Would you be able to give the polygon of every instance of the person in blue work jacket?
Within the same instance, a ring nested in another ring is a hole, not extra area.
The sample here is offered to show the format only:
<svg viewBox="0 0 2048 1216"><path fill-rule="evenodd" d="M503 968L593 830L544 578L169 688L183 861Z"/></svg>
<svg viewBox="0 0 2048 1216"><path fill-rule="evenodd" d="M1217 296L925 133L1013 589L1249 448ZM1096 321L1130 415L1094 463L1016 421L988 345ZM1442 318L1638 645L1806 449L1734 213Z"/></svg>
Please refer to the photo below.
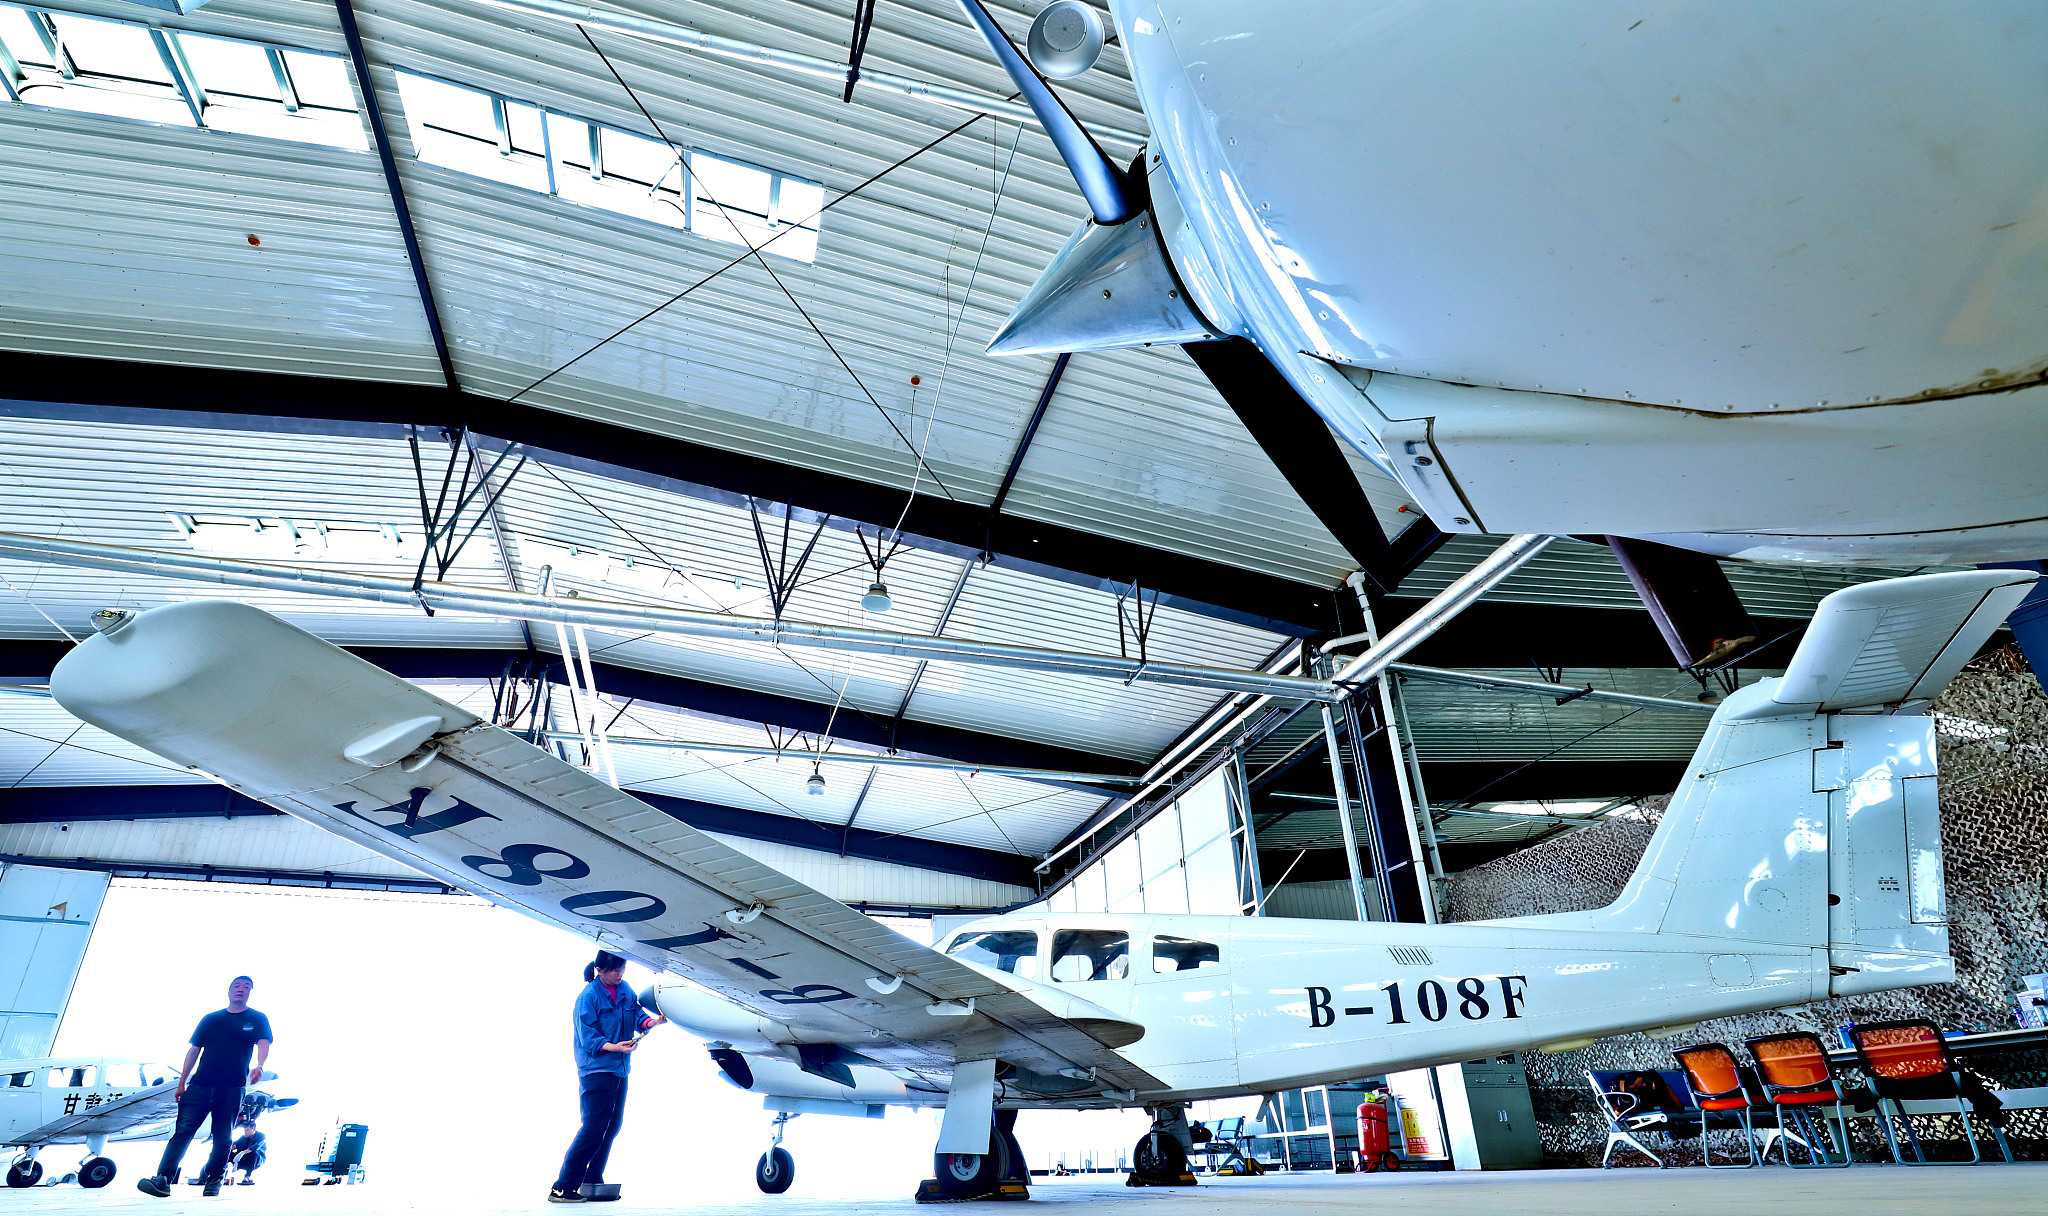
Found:
<svg viewBox="0 0 2048 1216"><path fill-rule="evenodd" d="M644 1015L634 990L623 981L624 959L604 950L584 970L585 986L578 998L573 1013L573 1047L579 1075L582 1124L564 1159L561 1170L548 1195L549 1202L583 1202L582 1186L601 1183L609 1152L621 1124L631 1058L642 1033L666 1021L665 1017Z"/></svg>

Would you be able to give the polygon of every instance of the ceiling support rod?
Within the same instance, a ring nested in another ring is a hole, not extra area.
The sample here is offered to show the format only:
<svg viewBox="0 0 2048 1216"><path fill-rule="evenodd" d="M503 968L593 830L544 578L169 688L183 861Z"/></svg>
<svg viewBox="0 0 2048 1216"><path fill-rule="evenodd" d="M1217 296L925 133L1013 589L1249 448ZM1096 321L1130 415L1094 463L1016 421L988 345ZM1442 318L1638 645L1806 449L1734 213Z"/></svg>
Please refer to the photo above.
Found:
<svg viewBox="0 0 2048 1216"><path fill-rule="evenodd" d="M1515 534L1486 558L1452 582L1415 613L1389 630L1366 651L1342 669L1333 679L1342 685L1362 685L1380 677L1395 661L1443 627L1459 613L1542 552L1555 537L1536 534Z"/></svg>
<svg viewBox="0 0 2048 1216"><path fill-rule="evenodd" d="M338 17L362 96L364 111L373 135L390 199L446 387L455 390L460 388L417 238L413 219L399 174L378 95L370 70L351 0L334 0Z"/></svg>
<svg viewBox="0 0 2048 1216"><path fill-rule="evenodd" d="M332 570L236 561L199 555L0 533L0 554L31 561L240 587L323 596L612 630L805 647L1114 679L1124 683L1147 683L1279 696L1293 700L1332 701L1343 694L1340 686L1318 679L933 636L616 601L521 594L497 589Z"/></svg>
<svg viewBox="0 0 2048 1216"><path fill-rule="evenodd" d="M1582 700L1664 710L1710 718L1718 710L1716 705L1661 696L1625 693L1591 688L1394 662L1387 670L1406 677L1435 682L1494 688L1550 696L1560 701Z"/></svg>
<svg viewBox="0 0 2048 1216"><path fill-rule="evenodd" d="M993 560L990 543L995 525L1052 399L1070 362L1071 353L1062 352L1057 357L988 510L983 547L985 560Z"/></svg>
<svg viewBox="0 0 2048 1216"><path fill-rule="evenodd" d="M788 747L673 739L650 736L610 736L610 743L625 749L644 748L723 754L787 757L807 763L814 761L883 767L921 768L957 772L970 775L985 774L1066 786L1077 784L1121 786L1136 785L1140 778L1108 774L1065 771L848 750L826 752L820 759L808 753ZM543 737L574 742L585 738L579 731L546 730Z"/></svg>

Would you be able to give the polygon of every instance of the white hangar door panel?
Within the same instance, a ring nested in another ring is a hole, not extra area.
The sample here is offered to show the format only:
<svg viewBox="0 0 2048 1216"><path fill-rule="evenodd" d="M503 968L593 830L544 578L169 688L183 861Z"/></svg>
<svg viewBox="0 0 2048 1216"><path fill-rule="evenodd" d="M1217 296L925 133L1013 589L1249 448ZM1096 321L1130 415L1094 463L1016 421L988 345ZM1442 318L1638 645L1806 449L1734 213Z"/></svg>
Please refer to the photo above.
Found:
<svg viewBox="0 0 2048 1216"><path fill-rule="evenodd" d="M13 864L0 866L0 1058L35 1058L49 1054L110 882L108 873Z"/></svg>

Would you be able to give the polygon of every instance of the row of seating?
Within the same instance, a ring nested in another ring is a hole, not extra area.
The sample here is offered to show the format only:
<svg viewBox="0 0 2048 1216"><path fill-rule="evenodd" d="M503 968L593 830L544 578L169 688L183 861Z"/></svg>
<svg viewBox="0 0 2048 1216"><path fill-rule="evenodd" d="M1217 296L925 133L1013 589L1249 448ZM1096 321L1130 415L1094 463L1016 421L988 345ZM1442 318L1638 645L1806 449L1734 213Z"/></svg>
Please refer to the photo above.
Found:
<svg viewBox="0 0 2048 1216"><path fill-rule="evenodd" d="M1626 1145L1664 1166L1665 1162L1635 1137L1653 1129L1675 1137L1688 1131L1684 1123L1697 1116L1703 1161L1710 1168L1750 1168L1767 1163L1774 1147L1786 1165L1796 1168L1844 1168L1853 1163L1846 1105L1862 1113L1874 1110L1895 1162L1910 1165L1975 1164L1982 1160L1971 1109L1985 1119L2006 1161L2014 1158L2002 1132L2003 1113L1996 1095L1956 1066L1941 1032L1931 1021L1910 1019L1855 1024L1843 1029L1868 1085L1844 1087L1819 1036L1803 1032L1756 1036L1744 1040L1754 1065L1743 1065L1729 1047L1718 1043L1699 1043L1673 1052L1682 1071L1588 1072L1588 1078L1609 1128L1601 1165L1607 1168L1617 1147ZM1904 1102L1955 1101L1970 1150L1968 1160L1929 1161ZM1708 1134L1715 1128L1742 1131L1746 1153L1742 1158L1715 1163ZM1905 1131L1913 1159L1907 1162L1893 1128L1895 1118ZM1758 1128L1756 1114L1770 1113L1774 1126ZM1799 1145L1803 1159L1795 1162L1792 1146Z"/></svg>

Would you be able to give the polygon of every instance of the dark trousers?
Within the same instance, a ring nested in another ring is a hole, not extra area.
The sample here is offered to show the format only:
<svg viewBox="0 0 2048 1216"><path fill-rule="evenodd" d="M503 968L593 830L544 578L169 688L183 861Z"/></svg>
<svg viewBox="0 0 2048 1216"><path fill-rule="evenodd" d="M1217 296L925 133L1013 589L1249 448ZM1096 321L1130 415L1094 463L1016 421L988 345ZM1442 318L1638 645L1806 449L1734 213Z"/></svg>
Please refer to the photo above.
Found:
<svg viewBox="0 0 2048 1216"><path fill-rule="evenodd" d="M189 1145L202 1123L211 1120L211 1153L202 1178L216 1181L224 1176L233 1132L233 1125L241 1107L243 1092L242 1086L209 1086L189 1084L179 1103L175 1128L167 1144L156 1175L168 1181L174 1178Z"/></svg>
<svg viewBox="0 0 2048 1216"><path fill-rule="evenodd" d="M253 1150L245 1150L240 1153L234 1155L233 1168L252 1173L263 1164L265 1158Z"/></svg>
<svg viewBox="0 0 2048 1216"><path fill-rule="evenodd" d="M601 1182L611 1147L622 1121L627 1082L625 1077L607 1073L585 1075L581 1080L580 1097L582 1124L565 1157L561 1172L554 1184L555 1190L574 1191L583 1184Z"/></svg>

